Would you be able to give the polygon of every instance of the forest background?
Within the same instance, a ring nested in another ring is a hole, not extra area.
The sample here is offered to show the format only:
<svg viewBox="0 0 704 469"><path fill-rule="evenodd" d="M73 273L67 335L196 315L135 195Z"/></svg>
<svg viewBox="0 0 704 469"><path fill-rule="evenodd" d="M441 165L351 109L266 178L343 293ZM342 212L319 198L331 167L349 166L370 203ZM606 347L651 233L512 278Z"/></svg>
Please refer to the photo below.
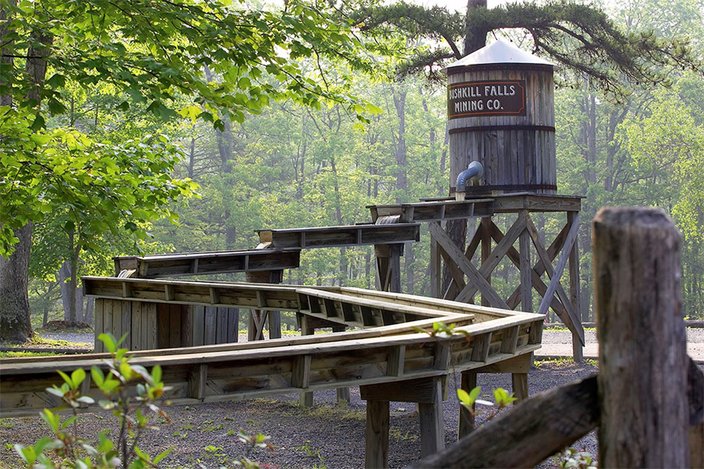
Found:
<svg viewBox="0 0 704 469"><path fill-rule="evenodd" d="M136 107L116 113L122 100L108 87L74 88L67 111L49 121L46 126L73 126L86 132L110 134L110 138L126 141L150 134L167 136L159 145L176 145L168 150L179 157L174 176L196 181L198 195L171 203L172 219L125 229L95 230L95 237L77 241L73 223L60 208L46 214L43 222L35 224L30 265L30 304L36 321L62 318L71 310L68 278L77 275L113 275L112 256L123 255L250 249L258 245L257 229L341 225L370 221L367 205L417 201L421 198L447 196L450 184L446 123L446 86L443 78L431 80L424 73L391 79L330 69L327 76L331 86L351 86L352 93L370 104L360 111L365 120L343 103L323 105L317 109L289 100L278 100L260 112L220 119L217 126L195 118L203 109L185 104L179 116L155 117ZM618 95L607 93L589 80L558 66L555 92L558 193L584 195L580 230L582 310L583 320L591 320L591 244L590 221L598 208L607 205L634 205L659 206L671 214L683 234L683 293L686 317L704 319L704 78L698 73L672 70L669 87L633 84ZM687 36L697 57L704 57L704 3L700 0L645 0L603 5L613 20L627 30L652 30L664 37ZM285 272L285 283L375 287L375 260L371 248L304 250L300 268ZM429 295L429 235L423 231L420 242L406 244L402 261L404 292ZM499 291L508 294L519 281L511 265L500 263L494 277ZM537 218L540 231L551 240L562 225L551 214ZM93 318L77 290L75 319L91 323ZM518 32L503 37L530 51L530 39ZM423 41L409 37L401 47L416 49L424 47ZM130 209L123 206L114 216L129 217ZM225 275L221 279L242 280L243 276ZM145 230L148 236L132 236Z"/></svg>

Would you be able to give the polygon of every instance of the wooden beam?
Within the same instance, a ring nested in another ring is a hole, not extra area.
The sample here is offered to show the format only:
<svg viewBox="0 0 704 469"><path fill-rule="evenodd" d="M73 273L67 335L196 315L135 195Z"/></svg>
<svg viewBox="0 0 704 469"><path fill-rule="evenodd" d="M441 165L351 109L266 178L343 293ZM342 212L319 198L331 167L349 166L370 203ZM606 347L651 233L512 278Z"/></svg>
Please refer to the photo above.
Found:
<svg viewBox="0 0 704 469"><path fill-rule="evenodd" d="M271 239L271 247L275 249L303 249L362 245L391 244L401 243L420 240L420 223L397 223L376 225L372 224L311 228L284 229L278 230L259 230L260 240Z"/></svg>
<svg viewBox="0 0 704 469"><path fill-rule="evenodd" d="M114 258L117 274L128 267L136 270L132 277L143 278L160 278L184 275L198 275L222 273L264 271L296 268L300 266L300 250L279 250L261 249L259 250L227 251L204 253L179 254L139 257L132 256Z"/></svg>
<svg viewBox="0 0 704 469"><path fill-rule="evenodd" d="M427 222L490 216L494 214L493 207L494 199L490 198L482 199L469 199L461 201L451 200L445 200L398 204L386 205L374 205L366 207L371 210L372 217L372 221L376 222L379 217L394 216L400 216L403 221L408 222Z"/></svg>

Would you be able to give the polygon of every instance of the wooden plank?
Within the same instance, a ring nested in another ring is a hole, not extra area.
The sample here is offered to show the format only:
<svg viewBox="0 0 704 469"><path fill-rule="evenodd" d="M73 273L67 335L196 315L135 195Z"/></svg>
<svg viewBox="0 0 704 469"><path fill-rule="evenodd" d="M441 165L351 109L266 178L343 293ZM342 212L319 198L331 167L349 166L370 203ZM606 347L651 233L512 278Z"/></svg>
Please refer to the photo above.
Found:
<svg viewBox="0 0 704 469"><path fill-rule="evenodd" d="M204 313L204 344L217 344L217 307L210 306L205 308Z"/></svg>
<svg viewBox="0 0 704 469"><path fill-rule="evenodd" d="M143 324L146 319L146 326L144 329L147 335L146 342L148 349L156 349L158 340L157 336L158 332L157 315L157 304L142 304Z"/></svg>
<svg viewBox="0 0 704 469"><path fill-rule="evenodd" d="M460 201L453 199L386 205L378 205L366 206L371 210L373 222L379 217L400 216L404 222L424 222L441 221L457 219L465 219L478 216L489 216L493 215L493 198L479 198Z"/></svg>
<svg viewBox="0 0 704 469"><path fill-rule="evenodd" d="M181 337L182 325L182 312L184 308L184 305L171 304L169 307L169 317L170 321L169 336L169 348L182 347Z"/></svg>
<svg viewBox="0 0 704 469"><path fill-rule="evenodd" d="M198 346L205 345L205 306L199 305L191 305L192 323L192 335L193 339L192 346Z"/></svg>
<svg viewBox="0 0 704 469"><path fill-rule="evenodd" d="M239 338L239 308L228 308L228 343L234 343L238 342Z"/></svg>
<svg viewBox="0 0 704 469"><path fill-rule="evenodd" d="M669 217L661 209L631 208L604 208L599 211L593 221L595 300L599 348L599 403L601 410L599 460L599 467L688 467L689 452L683 442L687 441L688 409L687 389L688 359L686 349L686 333L683 320L680 279L681 273L679 252L681 237Z"/></svg>
<svg viewBox="0 0 704 469"><path fill-rule="evenodd" d="M442 277L441 256L439 250L439 246L436 240L431 235L430 240L430 282L431 296L435 298L441 298L442 296L441 290L442 286Z"/></svg>
<svg viewBox="0 0 704 469"><path fill-rule="evenodd" d="M131 302L131 323L130 327L131 343L130 350L143 350L147 348L144 340L144 334L142 322L142 307L143 303L137 302Z"/></svg>
<svg viewBox="0 0 704 469"><path fill-rule="evenodd" d="M105 307L105 303L110 300L103 299L98 297L95 301L94 311L95 329L94 350L97 352L102 352L105 350L102 342L97 338L101 333L105 332L104 313Z"/></svg>
<svg viewBox="0 0 704 469"><path fill-rule="evenodd" d="M472 353L471 360L477 362L486 362L488 358L492 335L490 331L489 333L477 335L477 336L473 338L472 344Z"/></svg>
<svg viewBox="0 0 704 469"><path fill-rule="evenodd" d="M217 343L228 343L228 328L229 326L228 321L229 317L228 312L228 308L224 307L219 307L216 309L217 321Z"/></svg>
<svg viewBox="0 0 704 469"><path fill-rule="evenodd" d="M114 310L116 304L119 304L116 300L106 302L104 309L104 332L108 333L112 335L117 339L121 338L116 332L114 322L115 317Z"/></svg>
<svg viewBox="0 0 704 469"><path fill-rule="evenodd" d="M527 399L529 395L528 374L527 372L525 373L512 373L512 385L513 393L517 400L513 403L517 404Z"/></svg>
<svg viewBox="0 0 704 469"><path fill-rule="evenodd" d="M411 465L411 468L428 468L451 467L474 468L497 467L533 467L551 455L572 443L588 433L598 425L599 417L596 377L591 377L576 383L549 390L525 401L521 404L487 422L449 448Z"/></svg>
<svg viewBox="0 0 704 469"><path fill-rule="evenodd" d="M492 218L486 217L481 219L480 225L478 230L481 234L481 262L480 266L487 262L491 253L492 240L488 230L493 223ZM483 294L481 295L481 304L484 306L492 306L490 298ZM491 277L485 278L490 285L491 283Z"/></svg>
<svg viewBox="0 0 704 469"><path fill-rule="evenodd" d="M584 331L581 323L581 319L574 307L573 303L564 290L558 277L554 289L568 315L564 316L561 308L556 311L566 325L573 333L577 335L580 344L584 344ZM549 254L542 245L537 229L530 219L527 228L541 262L544 270L550 278L552 286L555 273L553 269ZM544 294L547 295L550 291L549 285ZM573 248L565 245L563 249L568 250ZM577 222L578 228L578 220L573 218L573 222ZM576 243L576 233L573 241ZM572 224L568 236L572 231ZM568 258L572 257L571 251ZM546 301L544 296L542 301ZM553 298L550 298L551 303Z"/></svg>
<svg viewBox="0 0 704 469"><path fill-rule="evenodd" d="M132 302L124 301L121 306L120 320L121 324L121 336L126 335L123 343L123 347L132 350L132 337L131 333L132 313Z"/></svg>
<svg viewBox="0 0 704 469"><path fill-rule="evenodd" d="M452 295L453 290L461 291L466 285L463 272L459 269L451 256L438 245L438 251L446 266L452 278L452 282L439 298L446 299L448 295ZM439 279L442 280L442 275ZM452 283L454 283L454 289Z"/></svg>

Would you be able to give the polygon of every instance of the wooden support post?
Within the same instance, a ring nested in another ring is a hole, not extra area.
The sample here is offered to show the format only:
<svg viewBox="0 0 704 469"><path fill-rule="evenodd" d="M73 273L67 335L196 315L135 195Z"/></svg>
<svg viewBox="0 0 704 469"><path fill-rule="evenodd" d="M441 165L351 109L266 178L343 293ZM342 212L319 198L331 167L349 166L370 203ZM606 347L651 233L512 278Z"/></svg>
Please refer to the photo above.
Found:
<svg viewBox="0 0 704 469"><path fill-rule="evenodd" d="M382 291L401 292L400 263L400 258L403 252L403 244L386 244L384 245L375 245L375 255L377 259L377 289Z"/></svg>
<svg viewBox="0 0 704 469"><path fill-rule="evenodd" d="M388 468L389 429L390 413L390 405L389 401L375 400L367 400L367 407L366 428L365 443L365 468Z"/></svg>
<svg viewBox="0 0 704 469"><path fill-rule="evenodd" d="M420 424L421 442L421 457L425 457L436 453L445 448L444 422L443 418L442 397L442 378L433 378L433 385L431 402L419 402L418 408Z"/></svg>
<svg viewBox="0 0 704 469"><path fill-rule="evenodd" d="M438 243L431 234L430 241L430 278L431 296L435 298L442 298L443 294L442 289L442 273L441 256Z"/></svg>
<svg viewBox="0 0 704 469"><path fill-rule="evenodd" d="M314 335L315 329L310 321L310 317L303 314L297 314L298 318L301 329L301 335ZM299 402L302 407L309 408L313 406L314 402L314 396L312 391L305 391L300 393Z"/></svg>
<svg viewBox="0 0 704 469"><path fill-rule="evenodd" d="M470 434L474 430L475 422L475 415L463 406L460 406L459 424L458 433L458 440ZM477 386L477 373L472 370L462 372L461 377L461 389L469 392Z"/></svg>
<svg viewBox="0 0 704 469"><path fill-rule="evenodd" d="M248 324L248 341L264 340L264 328L268 321L269 327L269 339L281 338L281 324L279 311L265 311L257 309L252 309L250 313ZM282 282L283 270L272 270L270 271L255 271L246 273L246 281L254 283L267 283L278 284Z"/></svg>
<svg viewBox="0 0 704 469"><path fill-rule="evenodd" d="M579 257L578 238L577 236L570 252L568 270L569 268L570 286L570 301L577 317L582 321L580 294ZM573 344L573 358L576 363L583 363L583 347L579 337L573 332L572 342ZM568 226L578 222L578 212L567 212L567 218Z"/></svg>
<svg viewBox="0 0 704 469"><path fill-rule="evenodd" d="M336 389L337 401L337 405L349 405L351 401L350 391L349 387L341 387ZM340 325L336 325L332 327L333 333L344 332L347 326Z"/></svg>
<svg viewBox="0 0 704 469"><path fill-rule="evenodd" d="M526 229L521 232L519 240L520 276L521 302L521 307L524 312L532 312L533 308L532 301L532 269L530 249L530 232ZM524 216L529 217L528 211L525 211Z"/></svg>
<svg viewBox="0 0 704 469"><path fill-rule="evenodd" d="M490 237L492 220L489 216L481 219L479 230L481 230L481 263L482 265L488 260L491 253L492 238ZM486 295L482 294L481 299L481 306L494 306ZM491 276L485 280L491 285Z"/></svg>
<svg viewBox="0 0 704 469"><path fill-rule="evenodd" d="M599 211L593 223L595 302L599 346L599 395L601 414L599 430L599 467L689 467L687 377L688 364L685 329L681 308L680 261L679 257L680 237L674 225L664 212L658 209L634 208L606 208Z"/></svg>
<svg viewBox="0 0 704 469"><path fill-rule="evenodd" d="M528 373L518 373L514 372L512 375L512 386L513 394L517 399L514 403L518 403L528 398Z"/></svg>

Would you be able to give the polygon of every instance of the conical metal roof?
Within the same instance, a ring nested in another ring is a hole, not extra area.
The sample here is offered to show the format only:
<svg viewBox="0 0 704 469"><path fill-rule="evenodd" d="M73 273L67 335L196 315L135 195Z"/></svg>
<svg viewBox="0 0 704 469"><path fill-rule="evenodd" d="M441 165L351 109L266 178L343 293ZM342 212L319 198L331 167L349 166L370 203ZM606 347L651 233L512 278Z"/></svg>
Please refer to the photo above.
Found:
<svg viewBox="0 0 704 469"><path fill-rule="evenodd" d="M498 40L484 47L447 66L447 69L479 65L504 64L529 64L547 66L555 66L552 63L539 57L533 55L517 47L511 43L502 40Z"/></svg>

